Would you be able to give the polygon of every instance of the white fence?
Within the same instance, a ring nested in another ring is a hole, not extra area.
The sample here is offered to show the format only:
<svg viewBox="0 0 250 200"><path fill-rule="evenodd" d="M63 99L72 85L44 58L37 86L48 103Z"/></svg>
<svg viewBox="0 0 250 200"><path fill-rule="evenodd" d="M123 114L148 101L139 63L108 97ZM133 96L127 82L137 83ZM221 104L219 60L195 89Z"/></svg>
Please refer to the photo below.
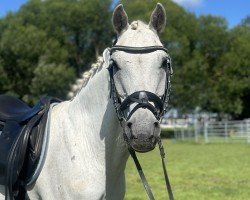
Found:
<svg viewBox="0 0 250 200"><path fill-rule="evenodd" d="M202 122L196 122L193 124L186 124L182 126L178 125L172 125L172 128L171 128L174 132L174 138L177 140L190 140L198 142L213 143L217 142L236 143L249 143L250 145L250 119L246 120L238 121L218 121L212 122L208 121ZM167 126L163 124L162 125L163 128L167 128Z"/></svg>

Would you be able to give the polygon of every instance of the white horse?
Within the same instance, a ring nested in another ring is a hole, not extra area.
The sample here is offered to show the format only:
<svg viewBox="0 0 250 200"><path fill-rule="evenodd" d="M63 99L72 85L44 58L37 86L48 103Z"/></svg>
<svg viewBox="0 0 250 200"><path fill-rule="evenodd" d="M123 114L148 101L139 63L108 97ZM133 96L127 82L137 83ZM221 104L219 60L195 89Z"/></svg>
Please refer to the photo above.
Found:
<svg viewBox="0 0 250 200"><path fill-rule="evenodd" d="M28 188L28 194L30 199L45 199L49 200L74 199L81 199L94 200L103 199L116 200L123 199L125 194L125 177L124 172L127 160L129 155L126 144L123 139L123 130L120 124L114 107L112 98L110 98L110 76L107 68L109 60L105 59L102 65L96 73L72 100L63 102L53 107L51 112L49 145L45 162L40 175L33 187ZM116 51L112 53L111 57L115 64L113 68L114 77L114 81L117 91L118 98L122 101L129 95L137 91L145 90L153 93L160 97L165 94L166 71L164 63L166 56L166 52L158 50L147 53L136 53L134 54L123 51ZM165 28L165 11L161 3L157 5L151 16L149 24L146 24L140 21L135 21L129 24L127 15L122 5L117 6L113 14L113 25L118 36L117 45L137 47L162 46L157 34ZM154 114L148 109L139 108L133 114L128 121L121 123L132 147L138 151L145 152L153 149L156 145L155 138L159 137L160 133L160 128L159 123ZM0 200L4 200L4 189L1 185L0 190ZM134 108L136 104L132 103L126 112L128 113Z"/></svg>

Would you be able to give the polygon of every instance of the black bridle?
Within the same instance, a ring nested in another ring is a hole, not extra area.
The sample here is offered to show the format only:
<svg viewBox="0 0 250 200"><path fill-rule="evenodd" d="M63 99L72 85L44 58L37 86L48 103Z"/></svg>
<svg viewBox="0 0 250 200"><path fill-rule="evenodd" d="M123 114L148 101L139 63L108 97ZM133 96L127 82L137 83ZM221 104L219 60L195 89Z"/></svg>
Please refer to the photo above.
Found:
<svg viewBox="0 0 250 200"><path fill-rule="evenodd" d="M170 81L170 77L172 74L171 59L168 53L168 50L162 46L133 47L127 46L122 46L116 45L109 49L109 64L108 68L110 76L110 96L113 100L113 104L118 118L123 129L124 140L128 143L128 149L134 161L142 181L145 189L150 200L154 200L154 197L143 172L140 164L136 156L135 150L130 145L122 123L122 121L128 121L132 115L136 110L140 108L144 108L150 110L154 115L159 122L167 110L170 92L171 86ZM144 54L154 52L158 50L163 51L167 53L166 62L167 60L167 67L166 78L165 91L163 96L159 97L155 94L151 92L143 90L141 91L137 91L126 97L123 102L121 100L118 95L114 80L114 72L113 68L115 64L111 57L112 53L116 51L123 51L128 53L137 54ZM157 138L161 155L164 174L167 189L170 200L174 200L174 199L165 164L164 160L165 156L164 149L160 138L161 137ZM134 103L138 103L130 112L126 117L125 112L129 106Z"/></svg>
<svg viewBox="0 0 250 200"><path fill-rule="evenodd" d="M153 113L157 120L160 120L167 110L171 84L170 83L170 77L172 73L171 60L170 56L168 54L166 60L168 67L166 74L166 79L165 90L164 95L160 98L155 94L151 92L147 91L137 91L130 95L122 102L118 95L114 80L113 68L114 66L114 62L111 58L110 63L108 68L110 76L111 95L113 102L119 121L128 121L128 120L136 110L140 108L144 108L148 109ZM159 50L169 53L167 49L161 46L134 47L124 46L120 46L116 45L109 49L110 55L115 51L123 51L128 53L137 54L141 54L150 53ZM123 112L133 103L137 103L137 105L130 113L127 118ZM151 103L150 102L154 103L154 107Z"/></svg>

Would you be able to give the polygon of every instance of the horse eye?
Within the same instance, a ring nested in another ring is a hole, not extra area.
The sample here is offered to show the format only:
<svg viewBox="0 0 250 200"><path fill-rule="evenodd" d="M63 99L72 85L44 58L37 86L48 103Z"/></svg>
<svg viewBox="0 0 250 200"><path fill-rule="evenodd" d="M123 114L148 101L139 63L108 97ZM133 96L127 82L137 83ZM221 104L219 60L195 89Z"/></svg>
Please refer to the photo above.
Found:
<svg viewBox="0 0 250 200"><path fill-rule="evenodd" d="M165 69L169 68L168 67L168 61L169 60L165 59L164 60L161 67Z"/></svg>

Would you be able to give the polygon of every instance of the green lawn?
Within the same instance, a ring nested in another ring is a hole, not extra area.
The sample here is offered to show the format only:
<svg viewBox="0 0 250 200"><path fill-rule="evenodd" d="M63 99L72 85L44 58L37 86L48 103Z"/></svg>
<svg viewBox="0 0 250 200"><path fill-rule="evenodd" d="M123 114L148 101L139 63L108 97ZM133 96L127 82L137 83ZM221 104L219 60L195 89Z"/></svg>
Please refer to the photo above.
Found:
<svg viewBox="0 0 250 200"><path fill-rule="evenodd" d="M174 194L176 200L250 200L250 145L244 144L212 144L176 143L169 140L168 141L164 141L165 151L167 151L167 168ZM157 200L168 199L166 190L158 148L152 152L144 154L138 154L138 157L154 194ZM127 164L126 173L126 200L134 200L147 199L147 197L132 159L130 158Z"/></svg>

